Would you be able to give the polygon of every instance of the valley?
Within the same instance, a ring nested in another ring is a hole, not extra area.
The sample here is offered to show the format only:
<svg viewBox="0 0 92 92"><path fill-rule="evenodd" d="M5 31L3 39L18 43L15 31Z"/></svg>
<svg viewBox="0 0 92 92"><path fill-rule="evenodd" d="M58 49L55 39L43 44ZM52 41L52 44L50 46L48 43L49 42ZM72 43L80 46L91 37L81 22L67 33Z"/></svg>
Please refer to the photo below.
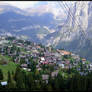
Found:
<svg viewBox="0 0 92 92"><path fill-rule="evenodd" d="M55 91L80 91L92 91L92 51L91 53L92 47L92 1L71 1L73 2L55 1L52 2L48 1L35 1L37 2L31 1L33 2L29 1L28 2L24 1L15 2L9 1L11 2L5 1L0 2L0 91Z"/></svg>
<svg viewBox="0 0 92 92"><path fill-rule="evenodd" d="M5 5L0 5L0 9L2 10L0 13L0 21L1 19L0 28L0 34L7 34L15 36L23 36L27 39L31 41L33 41L37 43L41 43L46 46L46 45L48 46L52 45L55 48L66 48L64 49L74 52L72 53L76 53L85 58L91 61L91 52L90 52L92 44L91 46L91 42L92 38L91 36L92 32L91 31L91 16L92 18L91 11L92 2L88 2L84 1L86 2L75 2L71 7L68 12L67 17L64 19L59 20L54 18L54 17L53 13L49 12L50 13L46 12L45 14L45 12L39 15L40 12L34 12L30 11L30 12L26 10L22 10L13 6ZM73 14L72 15L72 16L69 15ZM85 37L84 35L85 32ZM77 8L78 6L78 10ZM88 44L90 45L87 45ZM87 48L89 49L86 49Z"/></svg>
<svg viewBox="0 0 92 92"><path fill-rule="evenodd" d="M12 36L2 35L4 36L0 36L0 42L2 42L0 45L0 83L1 81L0 88L3 90L15 90L13 89L20 90L43 90L45 89L49 91L50 90L59 90L62 88L53 87L52 83L50 82L54 80L54 83L57 83L57 81L61 83L62 80L61 79L64 78L63 82L64 84L66 79L66 82L72 80L68 80L74 77L75 75L77 76L78 74L78 78L83 77L87 77L91 74L92 70L92 63L84 58L83 58L78 55L71 52L67 51L63 49L56 49L50 46L43 46L42 44L38 44L30 41L16 37ZM67 89L67 87L68 84L66 84L64 89L63 90ZM2 83L6 83L7 84L2 84ZM48 87L51 86L51 89ZM71 86L74 84L70 84ZM59 78L60 77L60 80L58 80ZM31 85L30 87L29 82ZM35 86L33 85L32 84L35 84ZM30 79L31 80L31 84L30 81ZM61 85L59 84L58 84L59 86ZM68 89L68 90L72 90L70 89ZM48 85L50 86L45 86ZM26 80L26 84L25 82ZM21 84L22 82L22 86ZM19 88L21 89L18 89Z"/></svg>

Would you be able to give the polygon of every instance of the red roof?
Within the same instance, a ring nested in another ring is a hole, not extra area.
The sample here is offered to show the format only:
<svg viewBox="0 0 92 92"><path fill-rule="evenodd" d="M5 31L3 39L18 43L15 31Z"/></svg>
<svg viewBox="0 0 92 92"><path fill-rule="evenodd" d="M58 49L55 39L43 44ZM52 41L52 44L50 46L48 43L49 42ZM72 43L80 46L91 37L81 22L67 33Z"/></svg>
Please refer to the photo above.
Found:
<svg viewBox="0 0 92 92"><path fill-rule="evenodd" d="M48 61L44 61L42 64L48 64Z"/></svg>
<svg viewBox="0 0 92 92"><path fill-rule="evenodd" d="M64 54L65 55L70 55L72 53L64 50L58 50L59 52Z"/></svg>
<svg viewBox="0 0 92 92"><path fill-rule="evenodd" d="M86 61L85 57L84 59L83 57L82 61Z"/></svg>

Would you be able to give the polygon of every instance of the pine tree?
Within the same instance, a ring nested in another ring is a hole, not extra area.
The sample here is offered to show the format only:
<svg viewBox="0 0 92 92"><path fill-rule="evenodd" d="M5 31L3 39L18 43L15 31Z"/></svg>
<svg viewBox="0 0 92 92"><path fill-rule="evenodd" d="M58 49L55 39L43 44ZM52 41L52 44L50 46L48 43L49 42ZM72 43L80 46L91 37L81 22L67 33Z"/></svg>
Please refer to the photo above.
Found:
<svg viewBox="0 0 92 92"><path fill-rule="evenodd" d="M53 90L51 85L49 84L47 87L48 92L49 91L52 91Z"/></svg>
<svg viewBox="0 0 92 92"><path fill-rule="evenodd" d="M36 69L34 73L34 75L35 79L39 80L41 77L38 70Z"/></svg>
<svg viewBox="0 0 92 92"><path fill-rule="evenodd" d="M18 66L17 66L14 78L16 82L17 81L18 77L19 72L20 74L21 68Z"/></svg>
<svg viewBox="0 0 92 92"><path fill-rule="evenodd" d="M36 91L41 90L41 85L38 81L36 84L35 82L35 90L38 90Z"/></svg>
<svg viewBox="0 0 92 92"><path fill-rule="evenodd" d="M32 73L28 73L27 78L27 84L29 89L34 90L35 89L35 85L34 78Z"/></svg>
<svg viewBox="0 0 92 92"><path fill-rule="evenodd" d="M8 88L16 88L16 84L12 77L10 72L8 70Z"/></svg>
<svg viewBox="0 0 92 92"><path fill-rule="evenodd" d="M12 81L10 72L8 70L8 83L10 83Z"/></svg>
<svg viewBox="0 0 92 92"><path fill-rule="evenodd" d="M33 58L30 58L30 63L29 68L31 68L31 71L34 72L36 68L36 62L33 61Z"/></svg>
<svg viewBox="0 0 92 92"><path fill-rule="evenodd" d="M0 70L0 80L3 80L3 73L1 69Z"/></svg>
<svg viewBox="0 0 92 92"><path fill-rule="evenodd" d="M21 73L17 75L18 80L17 78L16 83L17 88L22 88L20 89L25 88L25 84L23 79L24 75L20 72Z"/></svg>
<svg viewBox="0 0 92 92"><path fill-rule="evenodd" d="M22 72L20 67L18 66L16 70L14 80L15 78L17 88L25 88L24 76L23 72Z"/></svg>

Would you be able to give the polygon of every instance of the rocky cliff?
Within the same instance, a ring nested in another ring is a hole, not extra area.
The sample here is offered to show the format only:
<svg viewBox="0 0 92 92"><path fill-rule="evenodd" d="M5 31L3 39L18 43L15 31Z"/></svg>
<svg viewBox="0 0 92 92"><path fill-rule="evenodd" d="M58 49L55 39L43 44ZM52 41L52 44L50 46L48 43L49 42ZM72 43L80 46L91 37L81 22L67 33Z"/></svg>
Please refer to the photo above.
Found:
<svg viewBox="0 0 92 92"><path fill-rule="evenodd" d="M92 44L91 46L92 32L92 10L91 12L92 8L92 2L84 1L85 2L80 1L76 1L72 7L72 8L69 9L68 14L66 21L63 25L59 27L58 31L51 34L48 34L46 38L45 36L44 42L46 42L43 44L48 45L52 45L57 48L64 48L66 49L74 52L80 54L80 56L83 56L91 60L92 60L91 55L90 58L88 54L90 53L91 54L90 52L91 48Z"/></svg>

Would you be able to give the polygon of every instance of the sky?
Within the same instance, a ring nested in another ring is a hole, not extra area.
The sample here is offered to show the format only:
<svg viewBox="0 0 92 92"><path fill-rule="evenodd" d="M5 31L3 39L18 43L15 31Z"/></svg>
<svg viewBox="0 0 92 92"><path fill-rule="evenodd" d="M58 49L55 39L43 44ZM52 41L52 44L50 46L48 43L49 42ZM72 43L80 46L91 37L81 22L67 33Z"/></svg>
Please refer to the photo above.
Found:
<svg viewBox="0 0 92 92"><path fill-rule="evenodd" d="M58 16L63 18L63 15L65 18L66 14L65 9L64 9L61 7L60 6L57 1L0 1L0 4L9 4L13 6L15 6L21 9L29 11L30 13L39 12L39 14L42 14L46 12L50 12L54 14L56 18L56 16ZM70 1L64 1L64 3L67 3L70 7L72 2ZM62 17L61 15L62 13Z"/></svg>
<svg viewBox="0 0 92 92"><path fill-rule="evenodd" d="M31 7L36 7L42 5L53 4L58 7L56 3L58 2L56 1L0 1L0 3L5 3L15 6L19 8L24 9ZM69 3L71 3L70 0ZM65 0L65 2L66 2L66 1ZM67 0L67 2L68 2L68 1Z"/></svg>
<svg viewBox="0 0 92 92"><path fill-rule="evenodd" d="M47 4L49 2L41 1L0 1L0 3L7 4L11 4L9 5L15 6L21 9L25 9L31 7L33 7L44 4Z"/></svg>

